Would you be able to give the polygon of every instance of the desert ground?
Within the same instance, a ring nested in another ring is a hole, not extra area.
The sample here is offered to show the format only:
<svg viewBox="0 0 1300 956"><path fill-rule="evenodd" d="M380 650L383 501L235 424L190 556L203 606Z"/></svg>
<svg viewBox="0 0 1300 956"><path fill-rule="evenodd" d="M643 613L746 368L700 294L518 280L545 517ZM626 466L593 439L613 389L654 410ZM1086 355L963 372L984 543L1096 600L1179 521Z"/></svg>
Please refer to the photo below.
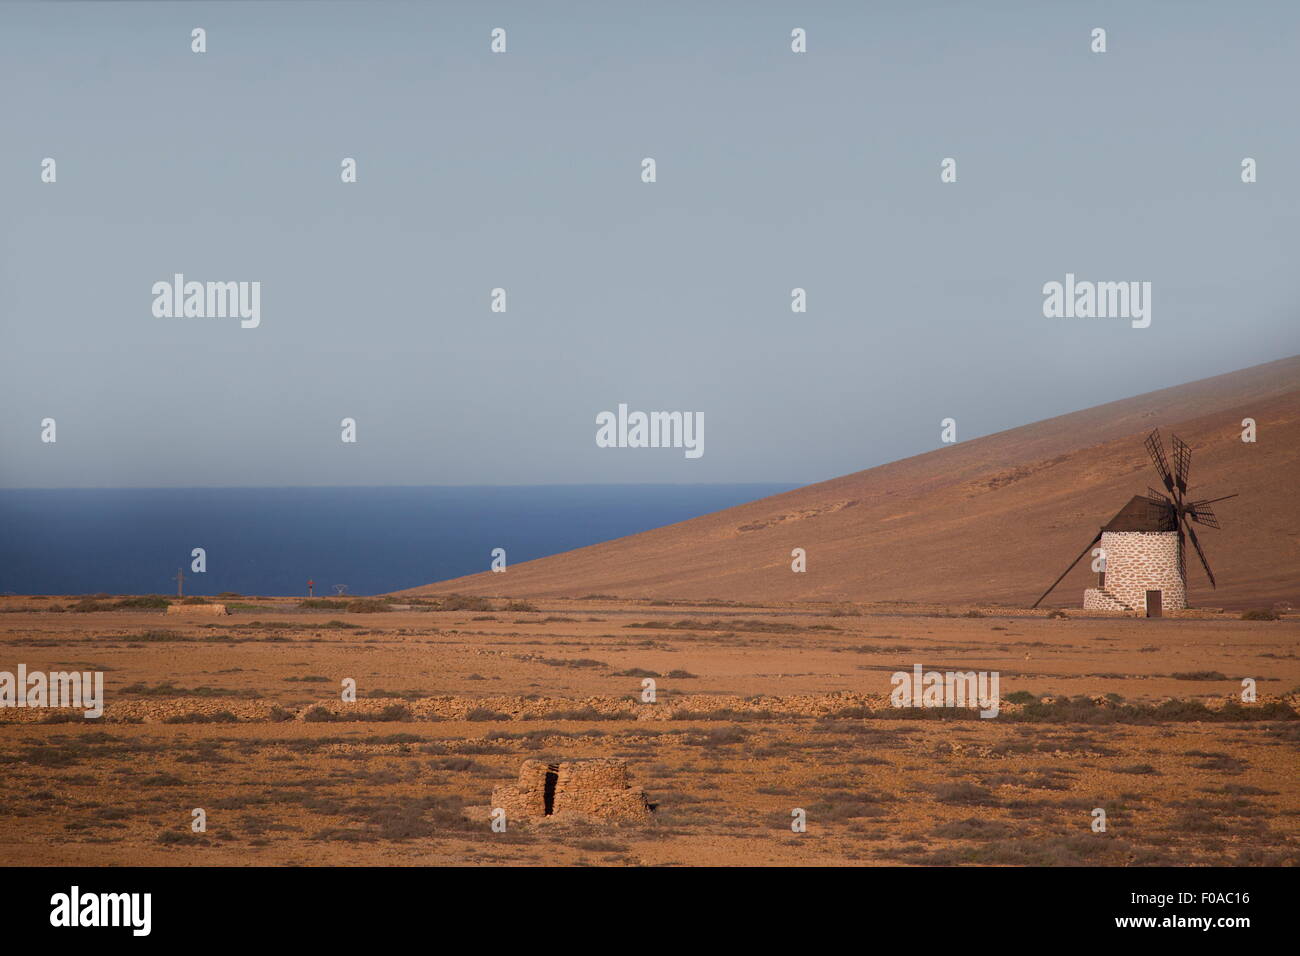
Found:
<svg viewBox="0 0 1300 956"><path fill-rule="evenodd" d="M0 597L0 670L103 670L106 708L99 720L50 709L0 709L0 863L37 865L484 864L556 865L1293 864L1300 862L1296 746L1300 738L1300 618L1243 621L1239 612L1204 610L1158 620L970 605L686 602L607 597L515 600L445 595L410 599L227 598L228 616L123 607L121 597ZM556 762L618 756L654 808L647 821L509 820L504 833L490 827L493 788L514 783L525 760ZM1002 712L987 720L964 708L898 709L889 704L890 674L919 663L928 669L998 671ZM1257 681L1258 701L1239 702L1245 677ZM343 679L356 680L357 701L341 701ZM795 809L806 811L806 833L790 829ZM206 833L190 828L195 808L206 812ZM654 703L641 701L646 678L657 683ZM1097 807L1106 813L1105 833L1092 829Z"/></svg>

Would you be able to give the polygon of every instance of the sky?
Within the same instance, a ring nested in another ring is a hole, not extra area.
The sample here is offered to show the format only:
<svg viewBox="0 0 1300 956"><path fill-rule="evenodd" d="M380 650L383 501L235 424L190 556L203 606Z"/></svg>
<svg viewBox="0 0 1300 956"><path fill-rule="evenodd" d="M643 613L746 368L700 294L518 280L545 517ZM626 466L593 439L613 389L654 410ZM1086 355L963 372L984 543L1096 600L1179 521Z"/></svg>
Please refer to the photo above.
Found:
<svg viewBox="0 0 1300 956"><path fill-rule="evenodd" d="M1299 182L1300 3L1106 3L404 3L0 3L0 488L818 481L936 448L947 416L961 440L1300 352ZM1125 318L1045 318L1043 286L1070 273L1087 280L1151 282L1151 326L1137 329ZM261 320L155 317L152 286L180 272L189 280L261 282ZM596 416L625 402L632 410L702 413L706 451L597 447ZM1256 159L1258 182L1241 182L1242 158ZM941 160L956 159L957 182L940 182ZM340 181L343 158L357 160L357 183ZM806 289L807 312L791 312L791 289ZM807 53L791 52L792 29L806 29ZM207 53L191 52L193 28L206 30ZM492 289L506 289L506 312L490 311ZM341 441L341 419L356 420L356 443ZM1095 27L1106 29L1106 53L1090 50ZM496 27L506 30L506 53L489 49ZM643 158L656 160L656 182L642 182ZM44 158L56 160L56 182L41 181ZM55 419L57 441L42 442L43 419Z"/></svg>

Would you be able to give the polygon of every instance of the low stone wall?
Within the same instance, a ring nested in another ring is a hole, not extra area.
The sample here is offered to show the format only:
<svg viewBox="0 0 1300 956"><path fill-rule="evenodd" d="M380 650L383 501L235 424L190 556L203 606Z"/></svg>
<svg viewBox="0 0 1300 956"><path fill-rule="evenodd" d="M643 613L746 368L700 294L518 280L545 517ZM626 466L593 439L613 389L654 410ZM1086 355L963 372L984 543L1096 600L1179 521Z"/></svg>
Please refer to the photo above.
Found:
<svg viewBox="0 0 1300 956"><path fill-rule="evenodd" d="M655 723L667 729L652 731L657 737L666 733L697 734L706 726L722 726L746 719L773 720L825 717L861 719L863 710L878 713L887 720L896 719L889 695L817 695L743 699L727 696L694 695L676 700L673 704L630 704L618 698L604 699L611 711L632 706L639 709L625 718L636 723ZM365 699L342 705L337 698L287 709L270 700L227 697L152 697L115 699L115 689L106 686L103 716L90 722L98 724L222 723L273 723L308 720L307 714L319 710L337 714L344 722L370 720L394 704L391 698ZM516 698L516 716L503 716L500 722L535 722L540 729L555 728L557 733L583 729L592 722L547 718L548 711L570 715L578 704L590 704L593 699L553 698ZM465 709L483 704L480 698L427 698L403 702L409 713L400 720L373 725L395 730L405 725L464 719ZM83 708L23 708L0 705L0 724L46 722L62 715L79 716ZM1261 693L1259 706L1281 698L1300 714L1300 693L1276 698ZM1023 710L1023 704L1001 699L999 715L1013 715ZM1214 710L1228 700L1240 702L1239 694L1221 699L1205 698L1207 706ZM477 747L482 741L471 735L465 739ZM527 707L527 716L518 715Z"/></svg>
<svg viewBox="0 0 1300 956"><path fill-rule="evenodd" d="M213 604L170 604L165 612L169 615L207 615L212 616L225 615L229 613L225 604Z"/></svg>

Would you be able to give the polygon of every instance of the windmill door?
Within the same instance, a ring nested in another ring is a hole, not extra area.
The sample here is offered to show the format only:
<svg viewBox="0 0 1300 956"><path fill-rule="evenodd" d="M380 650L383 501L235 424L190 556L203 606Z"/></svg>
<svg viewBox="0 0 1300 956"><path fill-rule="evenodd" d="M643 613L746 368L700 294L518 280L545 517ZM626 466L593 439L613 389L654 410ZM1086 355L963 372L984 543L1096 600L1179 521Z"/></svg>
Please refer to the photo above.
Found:
<svg viewBox="0 0 1300 956"><path fill-rule="evenodd" d="M1162 617L1162 591L1158 590L1146 590L1146 603L1147 617Z"/></svg>

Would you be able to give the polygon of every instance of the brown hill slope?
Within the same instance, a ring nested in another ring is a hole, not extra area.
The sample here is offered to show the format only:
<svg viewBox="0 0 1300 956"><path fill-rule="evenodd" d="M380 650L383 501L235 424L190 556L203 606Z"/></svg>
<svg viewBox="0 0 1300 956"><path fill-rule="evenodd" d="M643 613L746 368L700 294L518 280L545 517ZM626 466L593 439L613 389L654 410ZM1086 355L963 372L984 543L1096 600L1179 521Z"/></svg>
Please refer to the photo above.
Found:
<svg viewBox="0 0 1300 956"><path fill-rule="evenodd" d="M414 589L405 594L465 593L519 597L574 596L596 593L633 597L704 599L910 601L1029 605L1130 497L1160 483L1141 441L1153 427L1181 436L1192 447L1191 493L1206 498L1238 492L1242 496L1216 506L1224 529L1199 532L1220 586L1213 592L1189 546L1189 603L1234 608L1300 599L1300 356L1114 402L987 436L641 534L510 567L505 574L484 573ZM1085 560L1075 568L1043 605L1077 607L1094 578ZM1249 416L1258 422L1258 442L1242 443L1240 422ZM796 546L807 551L807 573L792 573L790 554Z"/></svg>

